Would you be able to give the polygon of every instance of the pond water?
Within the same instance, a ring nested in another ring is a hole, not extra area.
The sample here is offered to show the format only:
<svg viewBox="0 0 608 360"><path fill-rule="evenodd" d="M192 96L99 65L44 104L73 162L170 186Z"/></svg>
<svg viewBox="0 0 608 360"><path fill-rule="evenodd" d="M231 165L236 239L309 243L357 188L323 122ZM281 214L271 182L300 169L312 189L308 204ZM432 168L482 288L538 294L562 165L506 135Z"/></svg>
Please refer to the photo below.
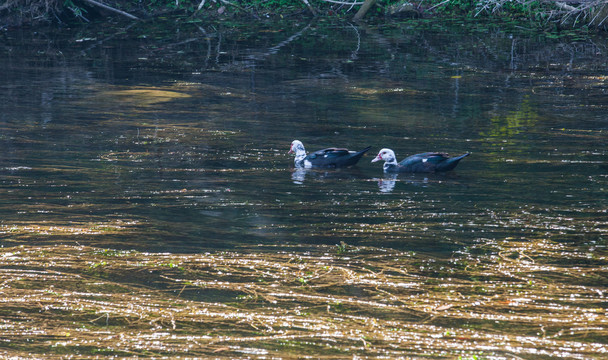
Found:
<svg viewBox="0 0 608 360"><path fill-rule="evenodd" d="M51 39L25 31L5 34L1 110L1 216L5 245L75 241L64 235L40 237L27 226L98 229L78 236L78 244L177 252L230 248L240 244L335 244L372 245L448 254L467 245L490 240L548 238L587 246L606 245L608 167L606 163L608 115L605 43L549 41L539 36L520 37L497 31L488 35L418 30L407 25L365 28L347 24L286 24L282 27L205 29L201 24L176 25L163 23L81 37L74 32ZM417 152L471 153L453 173L438 175L401 175L395 179L384 177L380 163L369 162L382 147L391 147L400 159ZM373 146L357 167L335 171L293 171L293 159L286 153L293 139L301 139L309 151L332 146L355 149Z"/></svg>
<svg viewBox="0 0 608 360"><path fill-rule="evenodd" d="M463 253L468 257L504 251L500 244L558 244L548 261L576 268L592 266L597 272L586 284L600 287L598 300L606 297L608 229L608 43L604 37L549 39L544 34L477 28L456 23L439 27L410 22L371 26L326 21L232 26L169 19L136 25L74 29L45 33L25 30L4 31L0 60L0 148L0 243L4 248L22 245L72 245L140 251L194 254L260 246L260 250L296 246L303 252L321 245L362 246L404 251L440 261ZM393 148L399 159L418 152L470 153L452 173L385 176L380 163L369 163L383 147ZM335 170L296 170L288 150L293 139L300 139L309 151L335 146L353 149L373 148L355 167ZM588 280L575 276L564 281L569 285Z"/></svg>

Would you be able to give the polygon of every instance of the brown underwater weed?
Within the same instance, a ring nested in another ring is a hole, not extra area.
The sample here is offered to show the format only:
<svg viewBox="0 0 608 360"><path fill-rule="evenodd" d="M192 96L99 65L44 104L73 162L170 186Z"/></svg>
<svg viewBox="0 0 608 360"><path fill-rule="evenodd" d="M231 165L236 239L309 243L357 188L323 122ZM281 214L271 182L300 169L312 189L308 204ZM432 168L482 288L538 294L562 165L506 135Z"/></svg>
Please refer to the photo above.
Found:
<svg viewBox="0 0 608 360"><path fill-rule="evenodd" d="M608 319L606 312L606 281L608 269L605 255L583 260L567 246L545 240L536 242L505 241L500 243L490 241L444 259L387 249L341 246L274 247L262 246L226 252L199 254L146 253L77 246L17 246L0 250L0 332L0 355L13 358L114 357L199 358L341 358L354 356L368 358L424 357L452 359L459 356L497 359L602 358L608 355Z"/></svg>

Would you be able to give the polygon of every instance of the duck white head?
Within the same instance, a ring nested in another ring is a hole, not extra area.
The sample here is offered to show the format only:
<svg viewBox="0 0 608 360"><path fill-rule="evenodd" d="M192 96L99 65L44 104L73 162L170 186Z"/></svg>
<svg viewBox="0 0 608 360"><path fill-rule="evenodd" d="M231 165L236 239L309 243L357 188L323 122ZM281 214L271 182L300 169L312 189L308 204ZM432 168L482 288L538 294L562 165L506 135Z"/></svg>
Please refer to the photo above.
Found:
<svg viewBox="0 0 608 360"><path fill-rule="evenodd" d="M382 148L378 154L371 162L375 162L383 160L385 161L383 168L386 171L390 168L398 165L395 154L393 150L386 148Z"/></svg>
<svg viewBox="0 0 608 360"><path fill-rule="evenodd" d="M295 158L294 162L297 164L301 162L306 156L306 152L304 146L302 142L298 140L294 140L291 144L290 150L289 150L288 154L295 153Z"/></svg>
<svg viewBox="0 0 608 360"><path fill-rule="evenodd" d="M387 163L392 164L397 164L396 158L395 154L393 150L386 148L382 148L384 149L381 149L377 156L370 162L374 162L378 161L383 160Z"/></svg>

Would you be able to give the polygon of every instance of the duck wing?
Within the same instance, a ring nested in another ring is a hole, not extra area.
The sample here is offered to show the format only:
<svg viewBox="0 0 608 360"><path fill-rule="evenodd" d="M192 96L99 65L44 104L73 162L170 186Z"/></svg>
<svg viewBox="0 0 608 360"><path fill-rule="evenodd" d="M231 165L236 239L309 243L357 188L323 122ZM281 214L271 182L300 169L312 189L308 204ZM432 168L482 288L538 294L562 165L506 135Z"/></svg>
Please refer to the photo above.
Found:
<svg viewBox="0 0 608 360"><path fill-rule="evenodd" d="M447 155L442 153L427 152L410 156L403 160L399 164L399 170L403 172L435 172L437 165L449 158Z"/></svg>
<svg viewBox="0 0 608 360"><path fill-rule="evenodd" d="M344 148L328 148L320 150L319 150L312 153L307 156L311 159L314 159L319 157L328 158L337 158L342 156L346 156L350 154L349 150Z"/></svg>
<svg viewBox="0 0 608 360"><path fill-rule="evenodd" d="M427 152L410 156L399 163L400 171L407 172L434 172L449 171L456 167L456 166L461 159L469 155L468 153L457 157L451 158L446 153L431 152Z"/></svg>
<svg viewBox="0 0 608 360"><path fill-rule="evenodd" d="M310 162L313 167L342 167L355 165L364 153L371 149L371 147L366 148L357 152L342 148L328 148L316 151L308 155L304 160Z"/></svg>

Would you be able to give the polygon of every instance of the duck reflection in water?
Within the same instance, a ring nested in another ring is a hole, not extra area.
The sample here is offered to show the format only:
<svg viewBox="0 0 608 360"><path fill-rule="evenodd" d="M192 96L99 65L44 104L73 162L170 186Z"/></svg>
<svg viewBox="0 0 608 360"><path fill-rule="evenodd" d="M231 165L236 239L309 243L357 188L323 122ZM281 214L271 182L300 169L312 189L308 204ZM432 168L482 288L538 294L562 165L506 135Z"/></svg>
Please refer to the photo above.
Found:
<svg viewBox="0 0 608 360"><path fill-rule="evenodd" d="M386 173L383 178L378 179L378 186L380 191L384 193L389 193L393 191L395 187L398 174L394 173Z"/></svg>
<svg viewBox="0 0 608 360"><path fill-rule="evenodd" d="M435 185L440 184L465 185L457 174L452 173L448 174L443 173L437 174L410 174L386 173L380 178L374 178L377 181L380 192L389 193L393 191L398 183L424 188Z"/></svg>
<svg viewBox="0 0 608 360"><path fill-rule="evenodd" d="M312 169L301 167L294 167L291 171L291 178L295 184L303 184L307 177L314 180L336 180L359 179L364 179L368 177L360 171L362 170L356 168L323 170L314 168Z"/></svg>
<svg viewBox="0 0 608 360"><path fill-rule="evenodd" d="M402 173L402 179L398 179L399 174L395 173L385 173L381 179L377 179L380 192L389 193L393 191L395 187L397 182L401 182L412 185L426 187L431 181L428 176L423 176L413 175L409 177L404 179L405 176Z"/></svg>
<svg viewBox="0 0 608 360"><path fill-rule="evenodd" d="M306 174L308 171L308 169L301 167L297 167L293 169L291 176L292 179L295 184L303 184L306 176Z"/></svg>

